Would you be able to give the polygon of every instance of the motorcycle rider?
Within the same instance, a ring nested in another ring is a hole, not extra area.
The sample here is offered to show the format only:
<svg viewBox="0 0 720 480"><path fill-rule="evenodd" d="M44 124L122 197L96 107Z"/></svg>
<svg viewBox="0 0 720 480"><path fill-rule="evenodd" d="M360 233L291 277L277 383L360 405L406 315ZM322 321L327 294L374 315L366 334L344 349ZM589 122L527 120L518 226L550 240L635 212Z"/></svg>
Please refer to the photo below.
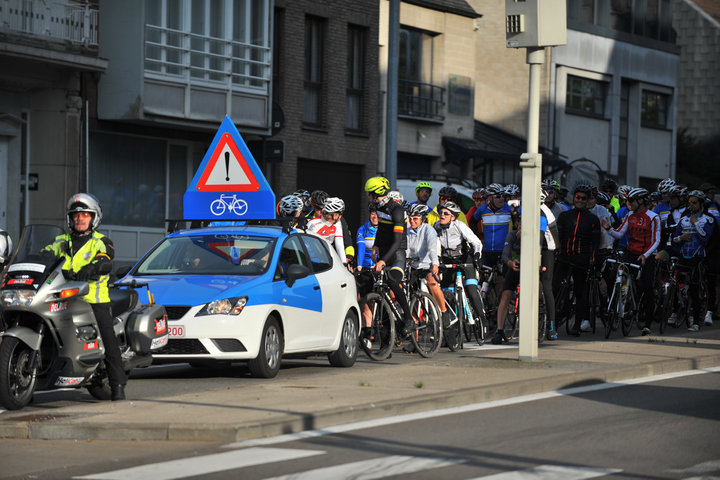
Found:
<svg viewBox="0 0 720 480"><path fill-rule="evenodd" d="M105 349L105 361L111 392L111 401L125 400L124 388L127 380L123 367L118 340L114 333L108 285L114 254L114 246L110 239L97 231L102 217L101 207L96 197L86 193L77 193L68 199L66 212L69 233L58 236L52 244L46 248L65 261L62 268L67 279L89 282L89 292L83 299L91 305Z"/></svg>

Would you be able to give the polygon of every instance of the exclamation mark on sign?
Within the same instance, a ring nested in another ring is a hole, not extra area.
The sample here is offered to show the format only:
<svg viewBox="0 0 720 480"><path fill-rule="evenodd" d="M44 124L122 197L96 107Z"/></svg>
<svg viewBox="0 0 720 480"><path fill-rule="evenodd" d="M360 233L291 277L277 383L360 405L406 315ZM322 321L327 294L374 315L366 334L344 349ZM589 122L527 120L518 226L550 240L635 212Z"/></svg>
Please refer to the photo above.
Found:
<svg viewBox="0 0 720 480"><path fill-rule="evenodd" d="M225 154L226 175L226 181L228 181L230 180L229 175L229 169L230 157L229 152L226 151Z"/></svg>

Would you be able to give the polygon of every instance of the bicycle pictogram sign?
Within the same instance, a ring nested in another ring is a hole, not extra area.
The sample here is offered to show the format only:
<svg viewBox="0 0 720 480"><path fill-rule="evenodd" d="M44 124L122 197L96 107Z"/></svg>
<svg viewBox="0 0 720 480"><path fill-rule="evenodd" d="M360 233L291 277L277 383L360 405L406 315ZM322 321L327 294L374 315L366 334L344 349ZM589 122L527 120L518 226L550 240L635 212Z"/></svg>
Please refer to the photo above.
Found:
<svg viewBox="0 0 720 480"><path fill-rule="evenodd" d="M238 199L236 194L230 195L221 194L219 199L214 200L210 205L210 210L213 215L220 216L228 209L236 215L241 216L248 212L248 203L239 197Z"/></svg>

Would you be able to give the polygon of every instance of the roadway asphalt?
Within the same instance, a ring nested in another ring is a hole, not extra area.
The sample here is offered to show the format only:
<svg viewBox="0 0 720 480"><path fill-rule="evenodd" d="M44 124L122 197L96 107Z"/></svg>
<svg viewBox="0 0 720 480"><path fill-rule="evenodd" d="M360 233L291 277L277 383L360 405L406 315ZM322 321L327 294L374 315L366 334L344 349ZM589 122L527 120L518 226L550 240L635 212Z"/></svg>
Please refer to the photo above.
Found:
<svg viewBox="0 0 720 480"><path fill-rule="evenodd" d="M618 338L619 332L609 340L599 340L598 336L563 339L557 342L545 342L539 347L538 361L519 361L517 348L474 347L440 359L436 357L419 362L395 362L390 358L381 369L367 367L360 363L349 369L329 368L319 375L284 378L282 369L276 378L249 386L225 388L194 393L145 399L132 397L132 380L127 388L128 401L81 403L60 408L34 408L0 414L0 438L58 439L158 440L234 442L435 409L478 403L596 383L611 382L659 374L720 366L720 326L714 326L695 333L672 329L663 336Z"/></svg>

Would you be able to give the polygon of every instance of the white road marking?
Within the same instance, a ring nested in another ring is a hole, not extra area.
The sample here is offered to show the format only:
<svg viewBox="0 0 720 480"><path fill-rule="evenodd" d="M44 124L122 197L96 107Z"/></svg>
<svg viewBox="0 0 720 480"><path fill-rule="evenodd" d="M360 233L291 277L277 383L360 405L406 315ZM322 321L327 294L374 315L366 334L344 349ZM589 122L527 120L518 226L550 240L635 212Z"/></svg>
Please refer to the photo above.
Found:
<svg viewBox="0 0 720 480"><path fill-rule="evenodd" d="M700 463L687 468L679 469L671 469L670 472L685 473L701 473L720 472L720 459L718 460L713 460Z"/></svg>
<svg viewBox="0 0 720 480"><path fill-rule="evenodd" d="M312 450L265 448L251 448L242 450L235 450L228 452L175 460L158 463L73 478L87 480L170 480L203 475L257 465L295 459L324 454L324 451Z"/></svg>
<svg viewBox="0 0 720 480"><path fill-rule="evenodd" d="M402 475L425 470L464 463L464 460L393 455L316 469L271 478L265 480L330 480L351 478L355 480L365 480L378 479L398 475Z"/></svg>
<svg viewBox="0 0 720 480"><path fill-rule="evenodd" d="M648 383L687 376L709 373L720 372L720 366L704 369L690 370L626 380L625 381L605 383L520 396L501 400L478 403L461 406L427 411L341 425L266 438L255 439L232 443L224 446L226 448L242 448L263 445L271 445L334 434L384 426L450 415L465 413L552 398L639 384Z"/></svg>
<svg viewBox="0 0 720 480"><path fill-rule="evenodd" d="M562 466L550 465L543 465L531 469L500 473L476 478L471 480L579 480L593 478L618 473L622 471L618 469L605 469L589 467Z"/></svg>

